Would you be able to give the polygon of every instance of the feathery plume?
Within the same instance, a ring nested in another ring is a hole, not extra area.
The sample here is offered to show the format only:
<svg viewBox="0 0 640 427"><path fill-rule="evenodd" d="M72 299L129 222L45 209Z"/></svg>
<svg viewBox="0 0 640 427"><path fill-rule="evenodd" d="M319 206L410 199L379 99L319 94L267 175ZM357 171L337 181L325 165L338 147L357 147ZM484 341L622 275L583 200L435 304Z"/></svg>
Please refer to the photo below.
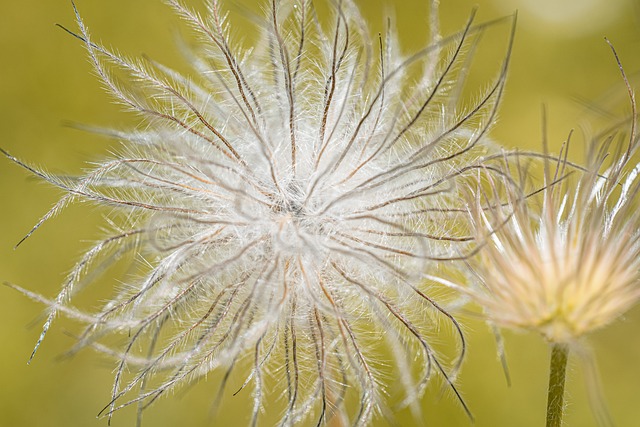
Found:
<svg viewBox="0 0 640 427"><path fill-rule="evenodd" d="M547 419L547 427L559 427L562 423L564 386L569 348L581 349L580 339L588 333L606 326L624 314L640 297L640 165L637 161L638 138L636 130L637 119L635 97L614 50L615 55L629 93L632 110L628 135L608 131L599 135L587 145L586 166L580 167L568 163L569 138L557 158L549 156L545 140L543 154L531 154L544 160L544 181L541 189L527 193L524 187L529 178L525 167L517 161L515 165L508 159L523 156L517 152L505 154L502 180L495 180L489 174L487 185L479 184L468 207L476 239L484 241L483 247L470 265L475 286L461 287L445 280L435 279L468 294L481 306L488 321L497 327L536 331L550 343L552 350ZM597 390L591 390L594 410L601 424L608 425L610 421Z"/></svg>
<svg viewBox="0 0 640 427"><path fill-rule="evenodd" d="M543 189L528 194L516 183L526 181L526 173L520 165L515 166L516 172L506 169L502 186L495 182L491 192L479 191L470 207L476 238L487 240L472 266L480 285L466 290L485 309L487 318L500 327L534 330L553 343L573 343L586 334L609 324L629 309L640 298L640 261L638 193L640 189L640 165L630 162L639 144L634 132L625 147L609 152L614 145L615 135L608 135L601 140L593 141L588 150L586 167L577 169L569 166L566 159L568 144L562 150L554 168L552 157L545 155ZM506 193L506 205L498 200L502 192Z"/></svg>
<svg viewBox="0 0 640 427"><path fill-rule="evenodd" d="M332 18L328 25L318 17L311 0L267 1L264 17L249 14L262 36L251 51L235 47L230 35L231 25L217 0L208 0L206 17L173 0L167 1L199 35L198 45L184 49L195 74L187 76L147 59L129 59L93 41L77 10L78 34L68 31L84 43L97 76L120 104L146 119L144 130L105 132L122 142L120 153L80 178L58 178L6 155L67 193L29 234L75 199L105 207L112 233L87 251L71 272L58 296L53 301L18 287L23 293L49 306L50 312L34 354L58 313L87 325L78 338L77 349L91 347L118 359L111 401L103 412L110 417L117 409L136 404L140 413L168 390L198 380L214 370L225 372L219 390L225 390L233 368L248 359L253 367L239 391L248 387L253 393L252 425L258 423L266 399L282 396L279 408L282 426L312 420L319 426L333 418L344 424L365 425L386 405L379 339L387 343L407 404L417 401L433 373L439 373L463 402L452 384L464 353L464 339L457 321L431 297L422 276L441 260L463 257L470 250L473 236L466 235L461 217L464 209L457 182L487 168L483 163L492 149L485 137L494 120L504 83L512 32L496 79L472 102L462 98L475 48L484 32L495 23L473 25L473 15L461 32L444 38L438 33L436 1L432 2L431 45L403 58L391 23L385 36L372 37L356 6L347 0L330 2ZM92 313L70 305L74 296L119 260L130 255L137 274L124 277L103 309ZM459 336L458 353L444 361L437 355L428 335L444 320ZM268 376L279 380L275 391L264 386ZM114 338L124 339L124 345L113 346Z"/></svg>

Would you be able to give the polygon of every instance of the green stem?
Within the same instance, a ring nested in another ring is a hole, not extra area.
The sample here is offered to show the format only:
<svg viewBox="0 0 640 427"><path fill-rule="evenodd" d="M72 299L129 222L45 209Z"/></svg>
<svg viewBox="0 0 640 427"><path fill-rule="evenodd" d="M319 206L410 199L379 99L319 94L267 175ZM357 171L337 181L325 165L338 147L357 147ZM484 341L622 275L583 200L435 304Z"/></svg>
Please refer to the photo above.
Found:
<svg viewBox="0 0 640 427"><path fill-rule="evenodd" d="M560 427L562 424L562 419L564 411L564 392L566 376L566 370L569 350L566 344L553 343L552 348L550 366L548 394L546 427Z"/></svg>

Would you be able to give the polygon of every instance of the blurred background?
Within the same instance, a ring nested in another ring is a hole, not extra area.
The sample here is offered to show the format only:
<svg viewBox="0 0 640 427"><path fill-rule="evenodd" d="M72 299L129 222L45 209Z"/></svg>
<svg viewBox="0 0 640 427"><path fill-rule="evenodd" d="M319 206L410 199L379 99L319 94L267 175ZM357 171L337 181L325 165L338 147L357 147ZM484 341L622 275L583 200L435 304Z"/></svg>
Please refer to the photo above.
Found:
<svg viewBox="0 0 640 427"><path fill-rule="evenodd" d="M539 149L541 137L541 105L547 105L550 143L556 150L572 128L588 134L630 111L620 73L604 36L612 42L637 90L640 80L633 78L640 69L640 1L632 0L441 0L442 26L445 34L462 28L474 6L478 5L478 22L518 12L518 25L507 87L493 138L508 146ZM54 25L58 23L75 29L73 10L69 0L2 1L3 24L0 28L0 97L1 147L20 158L57 173L74 174L108 154L114 143L64 125L67 121L116 128L138 125L138 119L119 110L94 76L81 43ZM96 419L96 414L109 401L113 363L87 349L70 360L63 354L74 342L64 331L75 329L63 320L55 324L30 367L26 363L42 327L42 307L5 286L0 291L0 426L105 426L107 419ZM433 386L424 400L425 419L418 423L402 413L400 425L501 427L506 426L542 426L544 421L549 350L541 338L532 334L505 333L506 352L513 385L506 385L491 332L480 322L463 319L469 338L469 355L457 384L477 420L473 425L450 395ZM0 280L18 284L52 298L57 292L65 274L92 239L99 237L104 211L76 204L48 223L15 251L13 247L60 197L60 192L41 183L3 157L0 161ZM172 66L183 61L173 41L177 31L185 31L170 9L159 0L76 1L93 37L130 55L144 54ZM640 417L640 306L617 322L587 339L599 366L603 393L617 426L636 426ZM210 404L218 388L205 382L184 393L160 401L145 415L146 426L229 426L247 411L248 398L228 399L214 420L210 415ZM427 0L358 0L374 31L383 31L386 14L394 13L405 52L420 49L427 40ZM596 426L589 407L584 364L575 356L571 361L567 390L567 426ZM134 413L116 413L112 426L133 425Z"/></svg>

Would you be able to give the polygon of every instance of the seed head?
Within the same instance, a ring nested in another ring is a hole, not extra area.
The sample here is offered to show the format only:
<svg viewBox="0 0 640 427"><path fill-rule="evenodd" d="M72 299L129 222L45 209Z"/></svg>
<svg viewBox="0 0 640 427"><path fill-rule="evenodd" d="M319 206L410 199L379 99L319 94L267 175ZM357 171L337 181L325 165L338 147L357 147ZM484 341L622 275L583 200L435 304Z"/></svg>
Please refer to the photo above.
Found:
<svg viewBox="0 0 640 427"><path fill-rule="evenodd" d="M478 238L486 238L486 243L473 266L481 285L470 292L484 309L489 320L500 327L534 330L553 343L572 343L587 333L605 326L626 312L640 297L640 238L638 199L640 166L630 163L638 143L634 132L626 149L617 149L612 157L608 152L614 137L610 135L593 142L588 152L586 168L569 166L561 153L554 172L551 158L544 158L545 179L542 191L527 195L515 183L523 176L519 166L516 173L506 172L503 188L507 196L507 205L500 205L499 199L478 197L470 210ZM500 192L494 185L494 195Z"/></svg>
<svg viewBox="0 0 640 427"><path fill-rule="evenodd" d="M23 289L27 295L49 304L51 311L36 349L58 312L88 325L78 339L78 348L89 346L118 359L111 403L104 409L109 416L119 408L137 403L141 411L173 387L200 379L212 371L224 372L220 390L224 390L234 367L249 361L252 369L241 389L250 388L253 394L252 424L259 419L266 398L284 397L278 410L281 425L293 425L314 416L318 426L333 416L351 425L365 425L384 404L383 376L391 373L401 380L404 403L416 401L434 371L451 384L465 348L459 325L429 294L422 275L438 262L463 255L473 238L464 235L458 182L479 170L490 147L484 140L502 91L507 60L499 64L499 77L472 103L461 98L475 45L490 25L472 25L472 18L460 33L440 38L433 8L430 45L412 56L401 57L391 23L385 36L372 37L356 7L349 1L331 2L331 20L320 20L310 0L269 2L264 18L249 14L262 36L251 50L234 46L226 17L217 1L210 0L205 18L174 0L167 0L200 37L196 47L184 47L194 73L188 77L150 60L130 60L94 42L76 10L79 34L71 33L84 42L96 73L117 101L144 118L146 127L129 132L107 131L121 142L120 153L82 177L70 180L51 176L14 159L67 193L33 230L74 199L88 200L104 207L113 232L86 252L53 302ZM124 277L102 309L94 314L71 307L68 302L100 273L130 254L137 274ZM447 364L438 358L428 338L440 318L449 323L459 335L461 351ZM393 368L385 374L380 366L380 339L389 345ZM278 380L273 391L264 386L270 376ZM119 336L125 345L112 345Z"/></svg>

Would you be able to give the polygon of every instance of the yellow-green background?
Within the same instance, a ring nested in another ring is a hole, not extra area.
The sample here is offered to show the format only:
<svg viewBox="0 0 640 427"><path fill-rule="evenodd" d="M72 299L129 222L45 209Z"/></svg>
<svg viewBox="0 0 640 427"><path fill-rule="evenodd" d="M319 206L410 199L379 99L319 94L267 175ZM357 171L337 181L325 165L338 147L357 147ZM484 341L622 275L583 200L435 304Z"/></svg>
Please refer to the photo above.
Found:
<svg viewBox="0 0 640 427"><path fill-rule="evenodd" d="M599 97L609 91L616 97L623 93L619 73L603 35L614 43L629 75L640 70L640 8L636 0L555 0L569 9L567 15L548 9L561 23L549 26L528 9L525 0L441 0L444 27L451 30L462 27L474 3L479 5L479 19L494 19L519 7L519 23L508 85L494 137L507 145L534 148L540 146L540 104L545 103L549 110L550 140L557 147L569 130L591 119L604 119L586 111L584 99L608 107ZM0 146L21 158L60 173L79 173L86 162L102 158L109 150L110 142L62 125L66 121L117 127L134 125L137 121L114 106L93 76L81 43L54 26L57 22L74 28L73 12L68 0L0 0ZM56 324L30 367L26 362L40 330L42 307L8 288L0 288L0 426L18 427L106 425L106 420L96 420L97 411L109 400L113 366L101 356L85 351L71 360L57 358L74 342L63 333L72 326L63 321ZM74 206L47 224L16 251L11 248L55 201L60 193L36 181L6 159L0 159L0 280L15 283L49 296L54 296L66 272L91 239L97 238L102 213L91 206ZM506 345L513 385L506 387L491 335L483 325L468 321L466 327L469 339L469 355L458 384L475 416L477 427L540 426L544 423L548 351L542 339L531 334L506 333ZM172 39L179 26L171 11L158 0L76 0L94 36L130 54L143 53L172 65L181 60ZM619 426L640 426L640 310L636 308L615 324L589 338L596 355L609 408ZM211 383L160 401L146 414L146 426L232 426L231 419L246 419L248 399L228 399L215 420L209 417L209 407L217 388ZM405 49L419 49L426 39L426 0L359 0L366 18L382 29L384 5L395 11ZM595 426L589 409L581 365L574 359L569 366L567 426ZM432 426L471 426L459 406L447 394L439 399L439 390L432 390L425 399L425 424ZM115 426L133 425L132 413L122 413L113 420ZM579 8L594 2L595 12L580 19ZM415 425L410 419L402 419L401 426Z"/></svg>

